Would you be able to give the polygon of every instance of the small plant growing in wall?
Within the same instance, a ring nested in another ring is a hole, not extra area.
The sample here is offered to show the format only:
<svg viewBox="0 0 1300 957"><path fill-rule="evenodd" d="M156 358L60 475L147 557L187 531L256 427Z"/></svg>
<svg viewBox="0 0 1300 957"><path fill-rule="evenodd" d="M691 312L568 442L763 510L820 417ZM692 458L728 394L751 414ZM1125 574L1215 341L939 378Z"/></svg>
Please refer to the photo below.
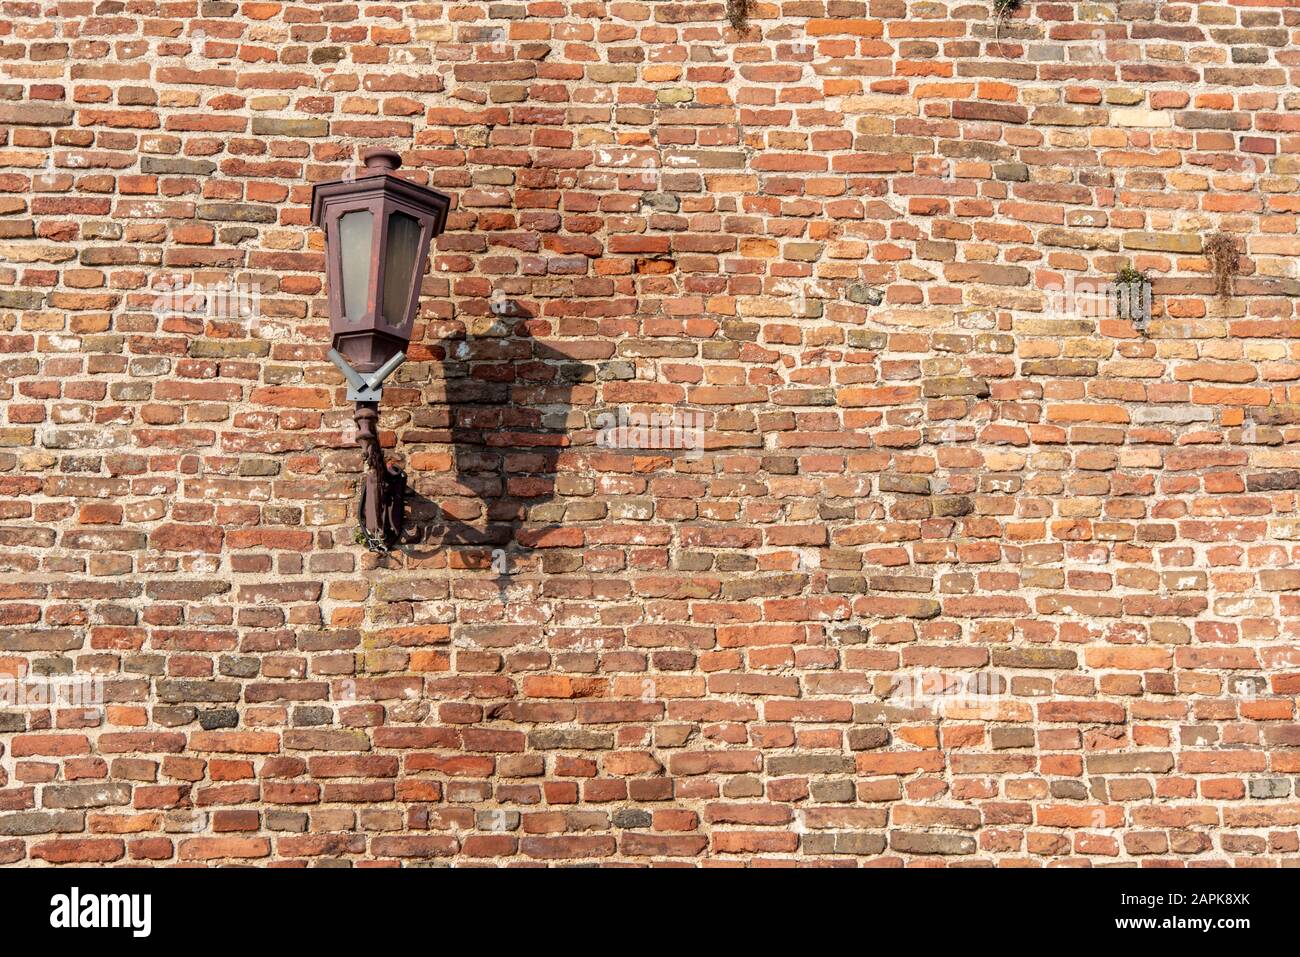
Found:
<svg viewBox="0 0 1300 957"><path fill-rule="evenodd" d="M1145 273L1125 265L1118 273L1115 280L1116 313L1121 318L1127 319L1133 323L1138 332L1145 335L1151 316L1152 297L1150 280Z"/></svg>
<svg viewBox="0 0 1300 957"><path fill-rule="evenodd" d="M735 30L743 32L749 28L748 19L751 0L726 0L726 10L728 19Z"/></svg>
<svg viewBox="0 0 1300 957"><path fill-rule="evenodd" d="M1225 233L1214 233L1204 241L1204 252L1209 263L1215 284L1215 294L1223 300L1233 296L1235 277L1240 269L1240 256L1236 240Z"/></svg>
<svg viewBox="0 0 1300 957"><path fill-rule="evenodd" d="M995 23L994 44L1001 50L1000 35L1002 27L1015 11L1020 8L1022 0L992 0Z"/></svg>

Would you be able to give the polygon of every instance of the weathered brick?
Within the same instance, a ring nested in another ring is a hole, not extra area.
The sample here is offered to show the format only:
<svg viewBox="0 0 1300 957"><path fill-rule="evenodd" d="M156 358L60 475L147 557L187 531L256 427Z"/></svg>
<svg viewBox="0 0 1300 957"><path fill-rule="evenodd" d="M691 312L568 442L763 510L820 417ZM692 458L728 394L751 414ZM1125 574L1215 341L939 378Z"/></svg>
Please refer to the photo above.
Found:
<svg viewBox="0 0 1300 957"><path fill-rule="evenodd" d="M117 3L67 5L74 37L30 4L8 7L0 104L0 672L102 679L104 701L88 709L0 704L0 864L716 864L1253 866L1295 863L1300 562L1296 176L1295 11L1283 2L1117 11L1098 60L1096 11L1027 3L1009 17L901 1L755 7L744 31L725 23L723 5L614 4L595 27L586 7L497 3L455 21L413 3L367 7L202 0L204 34ZM407 539L387 555L368 552L355 536L363 460L330 344L326 237L310 223L311 186L352 174L363 150L382 142L404 158L397 176L447 192L452 210L423 270L409 359L386 384L378 426L384 453L408 477ZM1149 322L1053 295L1068 284L1111 283L1129 266L1153 280ZM691 429L610 442L601 415L691 413ZM230 282L258 290L249 315L218 294ZM1231 246L1239 273L1215 276L1216 252ZM192 286L160 303L159 285L174 278Z"/></svg>

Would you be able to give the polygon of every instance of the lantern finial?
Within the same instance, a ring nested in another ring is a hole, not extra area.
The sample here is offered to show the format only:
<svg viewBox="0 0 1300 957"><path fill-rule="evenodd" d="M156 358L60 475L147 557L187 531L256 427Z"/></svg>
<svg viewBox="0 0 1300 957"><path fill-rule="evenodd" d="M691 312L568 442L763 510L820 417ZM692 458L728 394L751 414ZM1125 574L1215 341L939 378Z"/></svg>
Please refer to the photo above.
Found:
<svg viewBox="0 0 1300 957"><path fill-rule="evenodd" d="M362 155L362 160L367 171L375 173L394 171L400 167L401 163L400 155L396 152L385 148L372 148L364 151Z"/></svg>

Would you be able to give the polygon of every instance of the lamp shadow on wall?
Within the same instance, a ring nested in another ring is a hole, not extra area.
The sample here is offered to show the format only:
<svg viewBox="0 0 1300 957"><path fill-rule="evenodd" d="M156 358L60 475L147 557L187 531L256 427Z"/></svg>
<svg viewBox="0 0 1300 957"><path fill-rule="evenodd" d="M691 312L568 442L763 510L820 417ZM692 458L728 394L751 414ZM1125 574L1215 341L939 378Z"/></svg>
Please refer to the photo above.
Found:
<svg viewBox="0 0 1300 957"><path fill-rule="evenodd" d="M410 424L399 433L399 447L406 457L408 486L405 527L399 549L412 560L429 560L443 553L450 568L492 569L502 602L514 574L531 562L534 551L563 528L566 504L556 496L560 460L573 444L573 432L585 429L585 416L574 414L576 409L591 409L595 396L598 368L528 334L523 321L499 320L488 325L486 334L468 333L429 345L435 355L429 399L412 410Z"/></svg>

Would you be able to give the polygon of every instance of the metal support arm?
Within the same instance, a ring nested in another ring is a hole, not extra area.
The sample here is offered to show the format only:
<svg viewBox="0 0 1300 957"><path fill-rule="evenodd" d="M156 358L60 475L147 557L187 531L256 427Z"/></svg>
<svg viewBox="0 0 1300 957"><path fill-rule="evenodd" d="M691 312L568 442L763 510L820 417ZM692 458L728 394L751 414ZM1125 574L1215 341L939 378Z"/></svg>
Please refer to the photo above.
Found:
<svg viewBox="0 0 1300 957"><path fill-rule="evenodd" d="M382 394L382 384L405 359L405 354L397 354L374 373L362 374L351 368L336 350L331 349L328 356L343 373L349 384L347 399L357 402L355 416L358 444L365 452L366 473L358 506L359 520L358 540L372 551L387 552L399 539L403 525L406 483L405 474L402 469L386 464L381 450L378 433L379 400Z"/></svg>
<svg viewBox="0 0 1300 957"><path fill-rule="evenodd" d="M338 351L332 348L326 355L341 371L348 383L347 400L357 402L378 402L382 396L382 383L407 359L404 353L396 354L377 370L371 373L360 373L351 367Z"/></svg>

